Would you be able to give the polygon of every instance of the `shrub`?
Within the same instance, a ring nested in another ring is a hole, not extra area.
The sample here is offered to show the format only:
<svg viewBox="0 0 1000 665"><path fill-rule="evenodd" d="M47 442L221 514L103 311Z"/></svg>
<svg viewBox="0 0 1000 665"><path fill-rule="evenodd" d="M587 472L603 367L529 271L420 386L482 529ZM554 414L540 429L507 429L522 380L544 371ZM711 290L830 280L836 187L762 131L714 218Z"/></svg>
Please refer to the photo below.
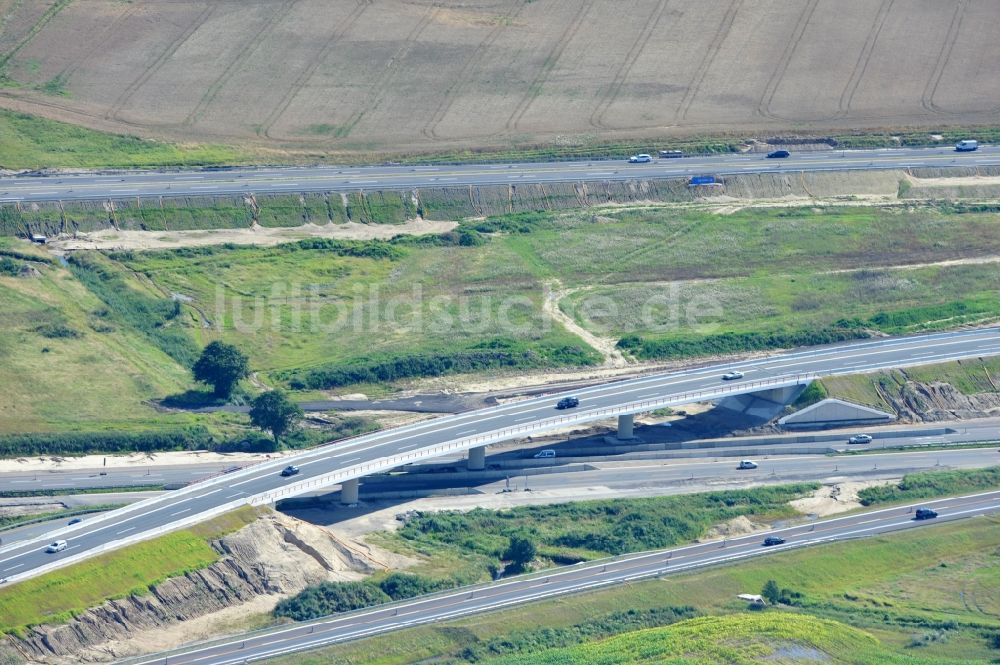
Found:
<svg viewBox="0 0 1000 665"><path fill-rule="evenodd" d="M273 612L276 617L287 617L297 621L303 621L341 612L364 608L391 601L390 597L375 585L365 582L326 582L307 588L297 595L279 602Z"/></svg>

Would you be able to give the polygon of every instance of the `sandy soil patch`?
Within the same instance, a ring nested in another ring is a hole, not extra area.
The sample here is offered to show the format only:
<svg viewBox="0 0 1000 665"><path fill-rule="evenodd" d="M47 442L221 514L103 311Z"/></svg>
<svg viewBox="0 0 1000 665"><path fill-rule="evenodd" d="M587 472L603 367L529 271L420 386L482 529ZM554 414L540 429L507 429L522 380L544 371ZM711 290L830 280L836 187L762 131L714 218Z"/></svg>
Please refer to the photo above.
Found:
<svg viewBox="0 0 1000 665"><path fill-rule="evenodd" d="M56 251L91 250L150 250L213 245L228 243L240 245L271 246L309 238L327 238L351 240L389 239L398 235L443 234L457 227L457 222L416 219L397 225L372 225L353 223L317 225L311 224L288 228L255 227L244 229L222 229L160 232L144 231L126 231L111 229L71 235L61 235L49 241L49 246Z"/></svg>
<svg viewBox="0 0 1000 665"><path fill-rule="evenodd" d="M25 457L0 459L0 473L41 471L63 471L77 469L113 468L118 469L134 467L140 468L202 464L229 464L245 466L281 456L281 453L264 454L250 453L217 453L205 451L182 451L178 452L135 453L123 455L88 455L76 457Z"/></svg>
<svg viewBox="0 0 1000 665"><path fill-rule="evenodd" d="M617 341L612 338L605 338L597 336L578 324L574 319L562 311L559 304L564 297L572 293L574 289L564 289L558 280L553 280L546 285L546 295L543 305L543 311L555 321L561 324L570 332L578 336L590 346L598 351L604 358L604 365L610 367L625 367L628 362L616 345Z"/></svg>
<svg viewBox="0 0 1000 665"><path fill-rule="evenodd" d="M844 482L833 485L826 485L818 489L813 496L800 499L790 502L793 507L803 513L816 515L822 517L861 508L862 505L858 499L858 492L866 488L891 484L898 481L898 479L884 479L869 481L852 481Z"/></svg>

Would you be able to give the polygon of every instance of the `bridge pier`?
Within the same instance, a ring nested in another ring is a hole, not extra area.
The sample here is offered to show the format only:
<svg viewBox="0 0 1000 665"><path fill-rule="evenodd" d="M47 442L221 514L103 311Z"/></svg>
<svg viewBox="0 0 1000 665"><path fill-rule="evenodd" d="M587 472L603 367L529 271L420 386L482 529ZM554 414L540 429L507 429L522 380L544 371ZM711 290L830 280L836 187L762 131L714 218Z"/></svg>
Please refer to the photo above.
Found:
<svg viewBox="0 0 1000 665"><path fill-rule="evenodd" d="M485 468L486 446L480 446L469 449L468 455L467 470L484 470Z"/></svg>
<svg viewBox="0 0 1000 665"><path fill-rule="evenodd" d="M340 502L344 505L350 505L357 504L359 499L359 479L353 479L344 482L341 486L341 491Z"/></svg>
<svg viewBox="0 0 1000 665"><path fill-rule="evenodd" d="M616 438L619 440L628 440L636 438L633 433L634 427L634 414L618 415L617 433Z"/></svg>

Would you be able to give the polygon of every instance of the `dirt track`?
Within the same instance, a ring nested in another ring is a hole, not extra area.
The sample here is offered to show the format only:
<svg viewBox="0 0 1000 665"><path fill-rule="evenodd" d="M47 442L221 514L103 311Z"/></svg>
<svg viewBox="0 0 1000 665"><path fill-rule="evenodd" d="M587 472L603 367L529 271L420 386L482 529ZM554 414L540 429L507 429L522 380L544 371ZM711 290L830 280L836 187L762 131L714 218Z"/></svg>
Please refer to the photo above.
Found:
<svg viewBox="0 0 1000 665"><path fill-rule="evenodd" d="M544 3L519 0L328 2L321 0L217 0L211 3L91 0L72 2L0 2L0 57L6 57L5 74L19 86L0 88L0 105L105 129L172 138L259 144L273 148L367 151L448 148L543 141L582 143L595 139L746 132L815 131L850 128L919 127L995 123L1000 101L1000 80L988 63L1000 61L1000 40L994 39L1000 8L993 0L935 2L912 0L705 0L695 5L674 0L548 0Z"/></svg>

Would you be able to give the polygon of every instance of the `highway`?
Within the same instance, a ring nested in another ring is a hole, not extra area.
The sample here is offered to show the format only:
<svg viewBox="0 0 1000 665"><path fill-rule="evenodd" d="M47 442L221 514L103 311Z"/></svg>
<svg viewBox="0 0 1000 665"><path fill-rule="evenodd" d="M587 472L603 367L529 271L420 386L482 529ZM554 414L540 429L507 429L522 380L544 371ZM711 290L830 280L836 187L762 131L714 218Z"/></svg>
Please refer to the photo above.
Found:
<svg viewBox="0 0 1000 665"><path fill-rule="evenodd" d="M980 167L1000 165L1000 147L985 146L972 153L957 153L950 146L935 148L793 152L787 159L768 159L761 153L715 155L655 160L647 164L630 164L625 160L478 165L249 168L165 172L144 171L109 174L86 173L47 175L28 175L0 178L0 202L62 201L167 196L207 196L227 194L264 194L323 191L356 191L362 189L404 189L483 185L496 185L641 179L776 172L821 171L967 166Z"/></svg>
<svg viewBox="0 0 1000 665"><path fill-rule="evenodd" d="M935 520L918 522L912 518L916 505L878 510L779 529L766 533L695 544L673 549L641 553L608 560L566 567L486 585L459 589L321 620L229 638L168 653L151 655L130 660L128 665L152 665L168 662L172 665L235 665L371 636L418 625L458 618L544 599L657 576L666 576L708 566L728 564L757 556L814 545L916 528L932 528L931 524L982 516L1000 514L1000 491L924 502L918 505L934 508L941 515ZM767 534L785 538L786 544L763 547L762 541ZM990 524L993 529L997 523L995 519Z"/></svg>
<svg viewBox="0 0 1000 665"><path fill-rule="evenodd" d="M0 575L15 581L111 549L193 523L246 504L267 504L415 462L480 446L615 416L808 382L818 376L852 374L884 368L925 364L959 359L1000 355L1000 331L997 327L899 338L887 338L811 348L724 365L708 366L592 386L575 392L581 404L575 409L555 410L555 397L544 396L491 408L447 416L338 442L220 476L68 526L33 541L22 541L0 548ZM58 537L68 539L69 547L57 554L44 553L45 541ZM746 374L738 381L721 381L722 372L738 368ZM295 463L302 472L289 478L278 474L287 463Z"/></svg>
<svg viewBox="0 0 1000 665"><path fill-rule="evenodd" d="M875 450L905 446L958 446L965 444L1000 441L1000 418L983 418L969 421L934 423L950 431L941 434L927 435L928 425L894 426L884 430L897 435L890 438L882 438L883 428L865 430L876 438L867 446L847 446L846 441L855 429L823 433L821 437L829 436L831 440L814 443L796 443L790 446L773 442L795 438L797 434L762 437L732 437L724 440L724 446L688 449L683 452L692 456L687 461L724 456L732 450L744 451L758 449L773 450L775 454L786 456L783 448L811 449L820 456L832 448L852 451ZM135 465L86 468L52 468L33 471L16 471L0 472L0 486L14 491L75 490L123 487L160 487L176 488L222 472L250 464L246 462L211 461L169 465ZM670 456L661 452L635 452L623 454L608 454L599 447L590 448L585 452L563 454L564 446L550 442L539 445L537 441L528 449L509 450L492 456L491 461L510 460L509 466L505 466L513 476L517 474L517 463L535 465L531 457L537 449L555 447L559 455L551 464L563 464L567 455L575 461L593 463L640 459L659 460ZM460 464L464 453L435 457L432 464ZM950 466L953 453L960 460L965 452L958 450L936 453L942 465ZM573 447L572 437L566 445ZM899 436L898 432L907 432L906 436ZM746 452L751 457L758 453Z"/></svg>

